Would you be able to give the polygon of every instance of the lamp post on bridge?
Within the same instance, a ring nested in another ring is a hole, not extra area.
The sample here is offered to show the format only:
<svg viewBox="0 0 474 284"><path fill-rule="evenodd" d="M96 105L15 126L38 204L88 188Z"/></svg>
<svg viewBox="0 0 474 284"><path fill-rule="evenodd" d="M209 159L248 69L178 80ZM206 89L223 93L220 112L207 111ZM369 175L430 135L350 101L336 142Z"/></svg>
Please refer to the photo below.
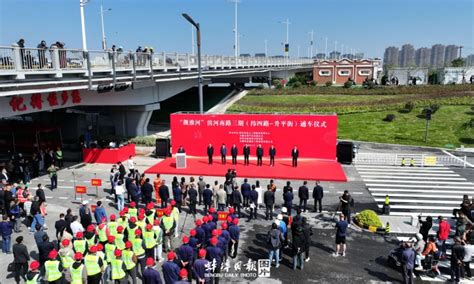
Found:
<svg viewBox="0 0 474 284"><path fill-rule="evenodd" d="M89 1L87 0L79 0L80 4L80 9L81 25L82 39L83 51L87 51L87 45L86 34L85 25L84 8L85 4Z"/></svg>
<svg viewBox="0 0 474 284"><path fill-rule="evenodd" d="M110 8L106 8L108 9L104 10L102 4L100 7L101 22L102 40L102 46L103 50L106 50L107 48L105 32L104 21L104 13L113 10Z"/></svg>
<svg viewBox="0 0 474 284"><path fill-rule="evenodd" d="M191 24L196 28L197 36L197 42L198 62L198 84L199 102L199 106L200 114L203 114L203 82L201 66L201 38L200 27L199 23L196 23L188 14L184 13L181 15Z"/></svg>

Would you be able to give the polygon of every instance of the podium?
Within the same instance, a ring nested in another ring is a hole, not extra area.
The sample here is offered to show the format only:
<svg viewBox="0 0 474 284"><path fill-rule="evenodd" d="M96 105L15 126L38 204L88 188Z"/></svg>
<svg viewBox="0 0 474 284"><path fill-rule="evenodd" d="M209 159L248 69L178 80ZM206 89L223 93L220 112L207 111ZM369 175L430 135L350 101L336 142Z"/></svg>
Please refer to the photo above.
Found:
<svg viewBox="0 0 474 284"><path fill-rule="evenodd" d="M175 154L176 160L176 168L181 169L182 169L186 168L186 153L177 153Z"/></svg>

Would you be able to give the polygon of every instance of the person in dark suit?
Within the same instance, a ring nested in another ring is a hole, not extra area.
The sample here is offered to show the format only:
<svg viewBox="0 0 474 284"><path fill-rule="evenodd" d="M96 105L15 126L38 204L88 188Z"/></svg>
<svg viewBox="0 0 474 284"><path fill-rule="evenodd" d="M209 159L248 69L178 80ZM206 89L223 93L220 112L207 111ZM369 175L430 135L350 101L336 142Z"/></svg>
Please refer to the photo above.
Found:
<svg viewBox="0 0 474 284"><path fill-rule="evenodd" d="M275 197L274 193L271 189L271 186L269 185L267 186L267 190L264 194L264 203L266 207L265 218L267 220L272 220L273 208L275 201Z"/></svg>
<svg viewBox="0 0 474 284"><path fill-rule="evenodd" d="M142 200L144 204L149 204L152 200L153 191L153 187L150 183L150 181L148 177L147 179L146 177L145 182L141 187L140 189L142 194Z"/></svg>
<svg viewBox="0 0 474 284"><path fill-rule="evenodd" d="M233 165L237 164L237 161L238 149L234 143L233 146L231 148L232 163Z"/></svg>
<svg viewBox="0 0 474 284"><path fill-rule="evenodd" d="M235 186L232 195L232 205L234 209L238 214L238 218L242 218L241 212L242 200L242 195L240 191L239 190L238 186Z"/></svg>
<svg viewBox="0 0 474 284"><path fill-rule="evenodd" d="M274 146L275 145L271 145L270 149L269 150L270 162L270 166L274 166L275 164L274 159L276 154L276 150Z"/></svg>
<svg viewBox="0 0 474 284"><path fill-rule="evenodd" d="M250 151L250 147L247 143L243 148L244 161L244 165L249 165L249 159Z"/></svg>
<svg viewBox="0 0 474 284"><path fill-rule="evenodd" d="M243 207L245 208L249 207L249 200L251 188L250 184L248 183L248 179L246 178L245 177L244 182L241 186L241 193L243 197Z"/></svg>
<svg viewBox="0 0 474 284"><path fill-rule="evenodd" d="M170 196L169 188L168 187L165 183L165 180L163 180L161 185L159 189L159 196L161 200L161 208L166 208L168 204L168 200Z"/></svg>
<svg viewBox="0 0 474 284"><path fill-rule="evenodd" d="M12 249L14 258L15 272L14 278L15 278L16 283L20 283L20 276L26 283L26 277L25 277L28 270L28 262L30 258L27 247L23 244L23 236L18 236L16 239L16 244L14 244Z"/></svg>
<svg viewBox="0 0 474 284"><path fill-rule="evenodd" d="M321 185L320 187L319 181L316 181L316 185L313 190L314 206L314 212L318 211L317 210L317 206L319 203L319 213L323 212L322 211L322 205L323 193L323 189Z"/></svg>
<svg viewBox="0 0 474 284"><path fill-rule="evenodd" d="M261 144L259 144L256 150L257 162L257 166L262 166L262 162L263 154L264 152L262 147Z"/></svg>
<svg viewBox="0 0 474 284"><path fill-rule="evenodd" d="M209 144L207 148L208 162L208 164L213 164L213 159L214 149L212 145L213 144Z"/></svg>
<svg viewBox="0 0 474 284"><path fill-rule="evenodd" d="M222 144L220 149L221 159L222 164L226 164L226 159L227 149L225 145L226 144Z"/></svg>
<svg viewBox="0 0 474 284"><path fill-rule="evenodd" d="M185 153L185 150L183 146L181 144L177 151L177 153Z"/></svg>
<svg viewBox="0 0 474 284"><path fill-rule="evenodd" d="M296 145L295 146L292 150L291 154L292 158L292 165L293 167L297 167L297 160L299 155L299 151Z"/></svg>
<svg viewBox="0 0 474 284"><path fill-rule="evenodd" d="M302 186L300 186L298 191L299 201L299 208L303 211L301 212L306 212L307 201L309 198L309 190L307 186L307 181L304 181Z"/></svg>

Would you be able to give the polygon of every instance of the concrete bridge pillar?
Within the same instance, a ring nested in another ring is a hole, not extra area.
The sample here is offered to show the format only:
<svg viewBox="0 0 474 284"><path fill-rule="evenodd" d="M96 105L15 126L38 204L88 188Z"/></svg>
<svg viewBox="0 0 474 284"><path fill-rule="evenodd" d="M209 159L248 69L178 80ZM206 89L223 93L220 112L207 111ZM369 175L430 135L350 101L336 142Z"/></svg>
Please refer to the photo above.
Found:
<svg viewBox="0 0 474 284"><path fill-rule="evenodd" d="M152 104L141 106L136 106L115 108L112 112L112 118L114 121L115 127L115 131L117 135L129 137L136 136L147 136L148 134L147 130L148 126L150 120L154 110L158 110L160 107L159 103Z"/></svg>

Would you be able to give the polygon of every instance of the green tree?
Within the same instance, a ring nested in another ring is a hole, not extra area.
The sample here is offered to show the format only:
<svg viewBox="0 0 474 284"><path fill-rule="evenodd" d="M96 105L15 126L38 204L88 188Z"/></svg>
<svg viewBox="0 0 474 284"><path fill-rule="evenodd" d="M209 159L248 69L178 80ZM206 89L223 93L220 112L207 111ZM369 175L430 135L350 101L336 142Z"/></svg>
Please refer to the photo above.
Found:
<svg viewBox="0 0 474 284"><path fill-rule="evenodd" d="M463 67L465 63L463 58L457 58L451 61L452 68L453 67Z"/></svg>

